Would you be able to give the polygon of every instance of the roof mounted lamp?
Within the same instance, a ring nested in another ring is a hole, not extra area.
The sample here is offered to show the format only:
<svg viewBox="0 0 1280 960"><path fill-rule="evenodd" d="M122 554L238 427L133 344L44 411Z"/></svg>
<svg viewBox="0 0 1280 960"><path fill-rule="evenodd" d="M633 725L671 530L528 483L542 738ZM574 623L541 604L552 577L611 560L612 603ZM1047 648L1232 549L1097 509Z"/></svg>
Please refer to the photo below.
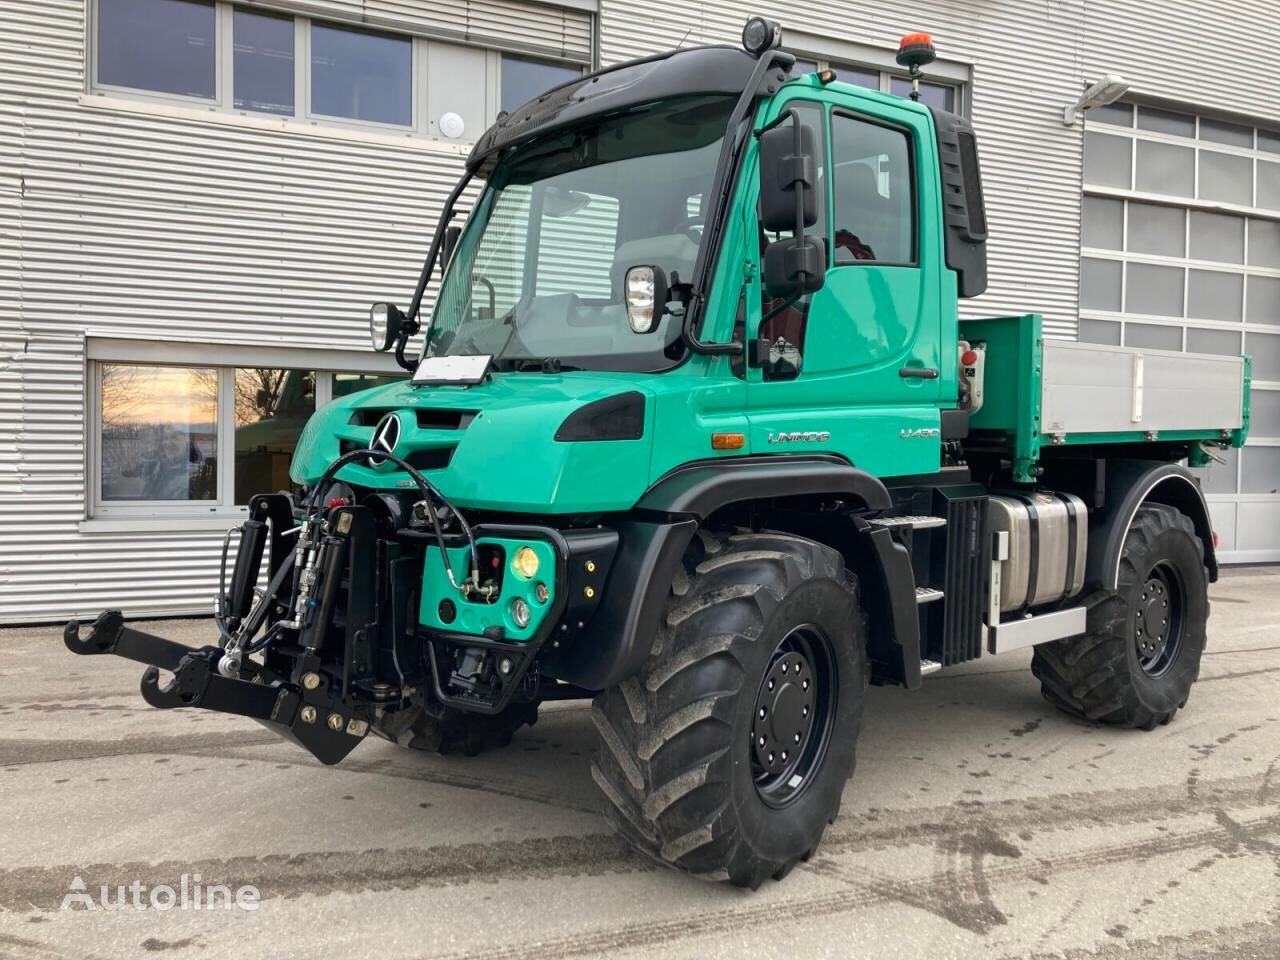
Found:
<svg viewBox="0 0 1280 960"><path fill-rule="evenodd" d="M1121 98L1130 89L1130 83L1118 75L1109 73L1087 88L1074 103L1064 109L1063 121L1065 126L1072 126L1080 113L1086 110L1108 105Z"/></svg>
<svg viewBox="0 0 1280 960"><path fill-rule="evenodd" d="M753 17L746 22L742 34L742 43L745 50L755 58L759 58L768 50L778 48L782 41L782 33L780 25L762 17Z"/></svg>
<svg viewBox="0 0 1280 960"><path fill-rule="evenodd" d="M912 33L901 38L896 60L899 65L907 68L912 86L910 97L913 101L919 101L920 95L919 83L922 76L922 68L933 62L937 58L931 35L927 33Z"/></svg>

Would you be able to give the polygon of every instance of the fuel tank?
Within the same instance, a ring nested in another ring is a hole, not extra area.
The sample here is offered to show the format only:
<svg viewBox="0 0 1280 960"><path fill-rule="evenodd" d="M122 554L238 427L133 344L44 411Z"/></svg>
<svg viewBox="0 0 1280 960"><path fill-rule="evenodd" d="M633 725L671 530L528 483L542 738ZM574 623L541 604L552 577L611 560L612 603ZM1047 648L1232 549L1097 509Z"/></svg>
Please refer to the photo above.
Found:
<svg viewBox="0 0 1280 960"><path fill-rule="evenodd" d="M994 495L990 499L990 522L992 531L1007 533L1007 558L1002 561L1000 599L1000 610L1006 612L1039 606L1077 595L1082 588L1085 574L1088 519L1087 508L1081 499L1070 493L1042 492Z"/></svg>

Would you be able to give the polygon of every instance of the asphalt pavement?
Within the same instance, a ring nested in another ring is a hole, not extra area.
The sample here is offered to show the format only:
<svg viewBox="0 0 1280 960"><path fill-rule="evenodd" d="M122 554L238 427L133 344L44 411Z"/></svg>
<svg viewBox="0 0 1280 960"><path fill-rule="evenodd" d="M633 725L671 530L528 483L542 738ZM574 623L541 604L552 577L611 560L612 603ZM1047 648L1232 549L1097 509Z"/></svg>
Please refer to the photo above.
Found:
<svg viewBox="0 0 1280 960"><path fill-rule="evenodd" d="M1042 701L1025 652L985 659L928 677L921 692L872 689L854 779L816 857L754 893L691 879L644 861L610 834L588 766L595 744L587 703L555 704L504 751L470 758L429 756L370 738L339 766L328 769L252 721L195 711L152 711L137 695L141 667L113 658L75 658L50 627L0 630L0 958L330 958L869 958L1036 958L1040 960L1172 960L1280 958L1280 570L1235 570L1213 587L1209 647L1189 704L1170 725L1148 733L1100 728L1063 717ZM214 636L207 620L152 623L146 629L197 645Z"/></svg>

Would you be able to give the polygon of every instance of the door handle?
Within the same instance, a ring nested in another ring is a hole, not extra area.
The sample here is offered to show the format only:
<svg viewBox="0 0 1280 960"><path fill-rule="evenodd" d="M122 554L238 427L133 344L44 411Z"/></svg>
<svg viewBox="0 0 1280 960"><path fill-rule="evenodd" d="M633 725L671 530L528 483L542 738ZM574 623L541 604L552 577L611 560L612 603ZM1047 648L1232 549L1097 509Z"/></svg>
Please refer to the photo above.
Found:
<svg viewBox="0 0 1280 960"><path fill-rule="evenodd" d="M915 367L904 367L899 369L899 376L905 379L919 379L932 380L939 378L939 370L935 368Z"/></svg>

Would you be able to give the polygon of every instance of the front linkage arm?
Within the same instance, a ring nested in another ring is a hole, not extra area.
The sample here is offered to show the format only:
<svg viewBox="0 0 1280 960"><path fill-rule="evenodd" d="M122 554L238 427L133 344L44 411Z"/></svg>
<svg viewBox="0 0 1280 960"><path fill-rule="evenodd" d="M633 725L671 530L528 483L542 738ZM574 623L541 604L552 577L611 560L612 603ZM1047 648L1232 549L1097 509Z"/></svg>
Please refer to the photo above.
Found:
<svg viewBox="0 0 1280 960"><path fill-rule="evenodd" d="M120 610L107 610L98 616L90 633L81 637L79 621L70 621L64 631L64 644L74 653L82 655L112 654L148 665L141 679L141 692L146 702L157 708L197 707L252 718L309 751L326 765L340 762L363 738L369 729L369 718L334 699L323 689L308 690L292 685L252 660L243 660L239 679L220 675L217 666L224 652L219 646L190 647L128 627ZM173 678L162 686L159 677L161 668L173 673Z"/></svg>

